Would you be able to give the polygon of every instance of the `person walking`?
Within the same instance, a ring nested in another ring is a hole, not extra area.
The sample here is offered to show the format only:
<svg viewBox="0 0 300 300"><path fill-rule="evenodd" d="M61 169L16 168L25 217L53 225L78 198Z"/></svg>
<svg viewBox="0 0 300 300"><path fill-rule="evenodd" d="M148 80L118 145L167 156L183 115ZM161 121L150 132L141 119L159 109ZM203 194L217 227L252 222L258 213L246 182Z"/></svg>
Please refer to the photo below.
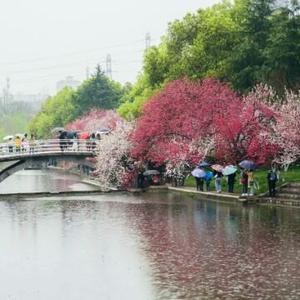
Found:
<svg viewBox="0 0 300 300"><path fill-rule="evenodd" d="M221 185L223 174L221 172L215 171L214 172L215 184L216 191L217 193L221 193L222 187L221 189Z"/></svg>
<svg viewBox="0 0 300 300"><path fill-rule="evenodd" d="M248 183L249 191L248 196L254 196L255 188L255 182L253 170L249 170L247 174L248 176Z"/></svg>
<svg viewBox="0 0 300 300"><path fill-rule="evenodd" d="M207 193L209 190L210 192L210 183L213 177L213 173L211 171L207 171L205 176L204 179Z"/></svg>
<svg viewBox="0 0 300 300"><path fill-rule="evenodd" d="M236 172L233 173L229 175L228 176L228 191L229 193L233 193L234 191L234 186L236 174Z"/></svg>
<svg viewBox="0 0 300 300"><path fill-rule="evenodd" d="M241 173L241 178L240 182L242 185L242 196L247 196L248 194L248 176L247 171L243 169Z"/></svg>
<svg viewBox="0 0 300 300"><path fill-rule="evenodd" d="M12 138L10 138L8 142L8 145L9 153L12 153L14 149L14 144L15 144Z"/></svg>
<svg viewBox="0 0 300 300"><path fill-rule="evenodd" d="M29 147L29 144L28 137L27 133L25 133L23 138L22 139L22 152L27 152Z"/></svg>
<svg viewBox="0 0 300 300"><path fill-rule="evenodd" d="M59 143L61 151L64 151L66 149L67 145L66 139L67 135L67 132L65 131L60 131L59 134L58 139L59 137Z"/></svg>
<svg viewBox="0 0 300 300"><path fill-rule="evenodd" d="M276 184L279 178L279 173L276 167L277 166L272 166L270 170L269 169L267 173L267 177L269 192L269 197L275 197L276 191Z"/></svg>
<svg viewBox="0 0 300 300"><path fill-rule="evenodd" d="M196 187L197 191L203 191L204 182L203 178L195 177L196 183Z"/></svg>
<svg viewBox="0 0 300 300"><path fill-rule="evenodd" d="M20 152L21 148L21 144L22 142L20 136L16 136L15 141L15 146L16 152Z"/></svg>
<svg viewBox="0 0 300 300"><path fill-rule="evenodd" d="M31 134L29 141L29 152L30 154L34 153L35 143L35 138L33 134Z"/></svg>

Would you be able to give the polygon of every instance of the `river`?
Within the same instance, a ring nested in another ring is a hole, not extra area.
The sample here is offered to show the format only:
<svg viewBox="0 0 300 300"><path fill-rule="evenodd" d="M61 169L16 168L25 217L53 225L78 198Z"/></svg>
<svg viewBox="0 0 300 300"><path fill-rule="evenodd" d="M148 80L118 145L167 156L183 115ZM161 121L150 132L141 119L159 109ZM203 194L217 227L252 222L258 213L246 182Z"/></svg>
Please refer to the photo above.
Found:
<svg viewBox="0 0 300 300"><path fill-rule="evenodd" d="M136 195L123 193L96 195L37 198L19 201L0 197L0 299L72 299L126 299L130 300L175 299L300 299L300 210L291 208L247 207L197 200L175 193L153 192ZM25 171L16 174L0 184L0 192L13 192L19 189L29 191L30 187L40 191L42 187L52 189L56 188L69 190L91 188L79 183L76 177L45 171Z"/></svg>

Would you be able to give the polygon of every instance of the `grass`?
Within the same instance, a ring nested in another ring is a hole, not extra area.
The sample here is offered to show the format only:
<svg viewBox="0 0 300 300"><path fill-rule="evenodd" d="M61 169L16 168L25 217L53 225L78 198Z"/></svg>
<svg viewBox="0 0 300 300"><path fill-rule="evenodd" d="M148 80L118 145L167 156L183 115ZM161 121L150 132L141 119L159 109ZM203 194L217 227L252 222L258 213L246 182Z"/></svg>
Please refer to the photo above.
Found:
<svg viewBox="0 0 300 300"><path fill-rule="evenodd" d="M280 185L286 182L292 182L299 181L300 183L300 169L300 166L290 167L287 172L281 171L280 176L279 183L278 181L277 185ZM256 194L259 194L264 193L268 191L267 178L267 169L257 169L254 173L254 177L257 182L258 182L259 188L256 192ZM241 194L242 189L242 185L239 183L240 179L240 172L238 172L234 188L234 192L238 194ZM185 186L195 187L196 189L196 185L195 180L193 176L189 176L186 180L185 182ZM226 176L222 178L222 189L223 191L227 191L227 187ZM214 181L213 179L210 185L211 190L215 190L214 185Z"/></svg>

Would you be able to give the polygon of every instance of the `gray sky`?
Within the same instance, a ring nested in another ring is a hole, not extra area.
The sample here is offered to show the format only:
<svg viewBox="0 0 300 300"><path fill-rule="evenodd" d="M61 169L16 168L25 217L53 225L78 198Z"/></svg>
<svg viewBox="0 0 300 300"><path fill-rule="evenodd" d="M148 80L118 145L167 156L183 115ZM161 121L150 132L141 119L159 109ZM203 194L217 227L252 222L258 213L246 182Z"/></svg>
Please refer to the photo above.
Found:
<svg viewBox="0 0 300 300"><path fill-rule="evenodd" d="M169 22L182 17L188 12L194 12L199 8L209 6L218 1L214 0L94 0L0 0L0 35L1 39L0 56L0 93L5 83L5 78L9 76L11 83L11 92L37 93L41 92L54 93L56 82L69 75L81 80L85 78L87 65L92 71L98 62L104 66L106 55L111 54L112 60L113 78L123 83L127 81L134 82L137 75L141 68L142 57L145 46L145 33L150 32L153 44L159 43L160 38L166 31Z"/></svg>

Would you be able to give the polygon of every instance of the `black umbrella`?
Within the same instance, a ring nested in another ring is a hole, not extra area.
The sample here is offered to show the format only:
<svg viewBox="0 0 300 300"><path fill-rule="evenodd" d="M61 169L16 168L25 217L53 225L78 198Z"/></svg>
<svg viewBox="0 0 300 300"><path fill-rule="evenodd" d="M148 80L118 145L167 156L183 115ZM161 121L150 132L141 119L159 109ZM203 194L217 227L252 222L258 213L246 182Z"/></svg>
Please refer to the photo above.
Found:
<svg viewBox="0 0 300 300"><path fill-rule="evenodd" d="M142 174L145 176L156 175L160 174L160 172L156 170L147 170Z"/></svg>

